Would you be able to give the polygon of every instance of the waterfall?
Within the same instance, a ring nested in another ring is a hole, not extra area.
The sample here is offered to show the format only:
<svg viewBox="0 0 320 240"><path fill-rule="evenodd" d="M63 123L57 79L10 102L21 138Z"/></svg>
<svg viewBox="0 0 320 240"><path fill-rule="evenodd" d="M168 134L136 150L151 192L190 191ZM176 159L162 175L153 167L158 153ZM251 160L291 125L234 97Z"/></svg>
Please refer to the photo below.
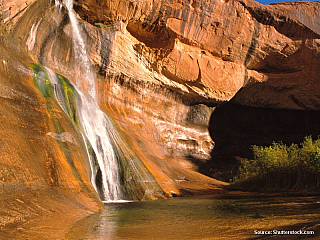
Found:
<svg viewBox="0 0 320 240"><path fill-rule="evenodd" d="M86 146L92 172L91 181L93 185L103 201L108 202L120 202L124 199L138 199L145 200L159 198L163 198L163 192L151 174L140 160L128 147L113 125L109 117L99 109L94 99L90 98L80 91L66 79L56 74L49 68L45 67L46 74L41 70L37 72L38 78L37 84L39 89L44 93L53 92L45 88L48 87L45 75L47 74L53 89L54 95L62 109L69 117L82 134ZM75 142L75 138L66 132L58 133L51 132L46 134L60 141L65 142ZM50 95L45 95L50 99ZM120 165L121 167L121 175L120 172ZM99 180L99 173L101 178Z"/></svg>
<svg viewBox="0 0 320 240"><path fill-rule="evenodd" d="M112 146L108 134L107 130L110 126L108 123L108 116L101 111L97 105L94 99L88 97L80 91L78 92L80 101L79 108L79 119L82 131L85 135L89 141L93 149L97 159L99 166L101 170L102 182L102 190L104 194L102 200L109 201L114 201L121 200L122 196L121 192L120 185L119 169L117 160Z"/></svg>
<svg viewBox="0 0 320 240"><path fill-rule="evenodd" d="M100 110L94 98L90 98L73 86L76 95L77 101L75 108L78 109L77 113L70 113L68 104L66 100L65 88L56 74L51 69L46 67L46 72L48 73L49 79L53 86L55 96L64 112L72 119L71 115L76 114L79 121L80 129L87 146L87 150L92 148L93 152L88 151L88 153L92 170L92 178L91 180L96 190L100 195L101 199L108 202L114 201L118 201L122 199L122 195L120 185L119 169L117 159L110 141L109 134L107 129L114 126L110 126L110 121L107 115ZM101 187L98 187L96 182L97 174L101 174ZM98 169L96 165L96 164L98 164Z"/></svg>
<svg viewBox="0 0 320 240"><path fill-rule="evenodd" d="M82 36L80 27L79 26L77 17L73 9L73 0L63 0L63 2L67 8L70 21L72 30L73 38L73 43L75 54L76 59L79 67L79 72L80 76L78 76L77 85L78 88L82 87L86 89L90 96L94 99L96 99L96 94L94 76L92 73L90 66L90 60L87 53L85 43ZM80 74L83 73L83 76Z"/></svg>
<svg viewBox="0 0 320 240"><path fill-rule="evenodd" d="M63 0L63 3L67 8L72 30L73 40L73 45L75 54L76 62L80 69L75 69L75 72L80 76L76 76L77 80L77 87L73 86L76 91L79 103L78 110L79 125L86 141L87 148L91 150L92 154L89 154L93 171L92 182L98 192L100 192L100 197L106 201L116 201L121 200L122 196L120 185L119 169L116 157L108 136L107 127L108 129L108 116L101 111L98 105L97 101L94 76L91 70L90 60L87 53L85 44L77 18L76 14L73 10L73 0ZM68 114L67 108L62 100L63 91L57 82L59 81L52 70L47 69L48 74L54 86L55 95L64 111ZM97 176L101 178L102 186L97 187L96 180ZM94 164L96 161L98 164L98 170L94 170ZM90 95L88 96L79 90L84 89ZM55 2L56 7L60 7L57 0Z"/></svg>
<svg viewBox="0 0 320 240"><path fill-rule="evenodd" d="M145 200L165 197L164 193L155 180L141 161L126 145L122 138L114 127L112 122L108 116L100 110L97 100L94 75L91 71L91 67L90 60L87 54L85 42L82 36L80 26L75 13L73 11L73 4L72 0L62 0L68 11L72 32L73 43L76 62L79 68L73 71L80 76L75 76L76 82L76 86L72 85L69 81L60 75L58 75L49 68L37 65L33 65L33 69L35 73L39 90L45 93L45 97L48 97L52 91L48 90L47 79L51 84L55 97L59 103L62 109L69 117L81 133L86 144L87 152L90 159L91 171L92 169L91 181L93 185L103 201L108 202L113 202L126 201L122 199L138 199ZM65 141L66 134L47 133L51 136L60 141ZM61 8L61 1L55 0L55 4L56 8Z"/></svg>

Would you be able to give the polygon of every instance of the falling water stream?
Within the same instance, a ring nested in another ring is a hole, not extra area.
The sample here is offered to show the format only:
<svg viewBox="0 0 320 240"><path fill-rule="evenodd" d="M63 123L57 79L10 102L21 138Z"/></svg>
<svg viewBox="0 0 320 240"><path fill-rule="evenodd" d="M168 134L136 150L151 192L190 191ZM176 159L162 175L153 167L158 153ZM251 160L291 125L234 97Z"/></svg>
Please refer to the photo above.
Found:
<svg viewBox="0 0 320 240"><path fill-rule="evenodd" d="M62 0L68 10L72 31L74 51L76 58L76 64L79 68L73 70L77 75L74 79L77 86L75 86L67 79L62 76L57 74L49 68L34 64L32 67L35 73L36 84L39 89L47 99L47 101L52 101L50 94L52 88L55 97L64 112L66 113L82 135L86 146L92 172L91 177L91 182L102 200L106 202L122 202L127 200L163 198L163 192L153 177L141 161L127 146L113 125L110 119L98 106L94 75L91 71L90 61L86 49L85 42L82 37L80 25L73 10L73 4L72 0ZM64 136L69 136L68 133L49 133L48 135L55 137L59 140ZM55 7L61 9L62 5L59 0L55 0Z"/></svg>
<svg viewBox="0 0 320 240"><path fill-rule="evenodd" d="M81 220L73 225L66 234L66 239L244 239L260 237L254 234L254 230L288 230L313 229L318 225L314 222L319 220L320 197L267 197L262 195L258 197L250 196L202 197L171 199L141 202L133 202L122 204L106 204L106 208L99 212ZM72 85L68 80L57 74L49 68L35 65L34 70L37 87L49 101L57 100L62 109L82 134L90 161L92 172L92 183L102 200L106 202L124 202L130 200L139 195L138 199L147 200L163 196L163 192L141 161L130 150L114 127L109 117L98 106L94 80L94 75L90 69L90 63L76 15L73 11L73 5L72 0L62 0L68 10L72 30L75 56L78 56L79 74L76 78L76 86ZM70 136L67 132L47 134L61 141ZM36 23L28 44L33 48L36 31L40 23ZM52 99L47 88L52 88L55 99ZM61 2L55 0L57 8L61 8ZM101 182L96 180L101 178Z"/></svg>
<svg viewBox="0 0 320 240"><path fill-rule="evenodd" d="M85 86L89 96L88 96L77 89L80 104L79 109L79 118L81 130L87 141L88 148L92 147L101 170L102 180L102 200L109 201L117 201L122 199L122 196L120 188L119 170L118 165L106 128L110 128L110 123L107 116L99 109L96 97L95 82L93 73L91 71L89 58L87 54L86 47L81 32L76 15L73 10L73 0L63 0L63 2L67 8L72 30L73 40L73 44L79 68L76 72L81 74L79 75L77 81L77 87L79 88ZM93 183L97 189L97 187L94 181L97 172L93 174ZM95 162L92 159L91 162Z"/></svg>
<svg viewBox="0 0 320 240"><path fill-rule="evenodd" d="M77 87L74 88L77 94L78 102L78 115L80 128L86 143L91 162L92 174L92 182L98 193L99 191L96 182L97 174L101 174L101 182L100 196L103 201L118 201L122 199L122 195L120 185L119 169L116 157L106 129L111 127L108 116L101 111L98 106L95 85L95 79L90 67L90 61L86 49L85 43L82 37L81 29L78 23L77 17L73 10L73 0L63 0L62 2L67 8L72 30L74 52L76 65L79 69L74 69L77 74L76 79ZM54 93L62 109L71 117L68 111L64 95L64 89L55 73L50 68L45 68L48 74L51 82L54 86ZM55 6L60 9L62 5L59 0L55 0ZM88 94L88 96L79 90L80 88L85 90ZM98 169L94 166L98 164Z"/></svg>
<svg viewBox="0 0 320 240"><path fill-rule="evenodd" d="M95 101L96 99L96 94L94 76L91 70L90 65L90 60L87 53L85 43L81 33L81 30L78 23L77 17L73 9L73 0L63 0L63 2L67 8L70 21L72 30L73 40L73 46L75 51L75 55L79 68L77 72L79 74L77 84L78 88L82 87L86 87L89 94Z"/></svg>
<svg viewBox="0 0 320 240"><path fill-rule="evenodd" d="M97 191L101 190L101 198L105 201L118 201L122 199L122 195L120 187L120 181L118 163L112 146L109 138L107 129L113 127L109 120L108 116L100 110L95 99L89 97L74 87L77 94L78 102L79 102L77 108L80 127L88 149L92 149L94 153L88 155L91 159L92 177L92 183ZM62 109L71 117L64 96L64 88L56 74L51 69L46 68L48 74L51 82L54 86L54 93ZM101 189L98 190L97 185L95 180L99 171L94 167L96 160L99 166L102 179L102 184Z"/></svg>
<svg viewBox="0 0 320 240"><path fill-rule="evenodd" d="M62 109L77 128L82 135L90 161L91 171L92 169L91 181L103 202L125 202L129 200L145 200L165 197L163 192L153 177L141 161L127 145L116 129L108 116L100 110L94 99L87 96L70 83L66 78L53 72L50 68L34 64L32 68L35 73L35 82L38 88L48 101L49 106L51 101L55 101L50 93L53 92L55 98ZM51 132L47 134L62 142L67 140L74 141L69 133L60 128L55 134Z"/></svg>

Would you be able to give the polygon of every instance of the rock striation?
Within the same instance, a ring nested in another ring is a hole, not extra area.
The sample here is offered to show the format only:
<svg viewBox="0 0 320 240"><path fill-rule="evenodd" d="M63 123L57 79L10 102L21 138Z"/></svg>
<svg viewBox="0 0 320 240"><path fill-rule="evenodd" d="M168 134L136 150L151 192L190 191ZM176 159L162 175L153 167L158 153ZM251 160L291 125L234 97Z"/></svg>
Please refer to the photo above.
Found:
<svg viewBox="0 0 320 240"><path fill-rule="evenodd" d="M251 144L269 145L274 141L294 142L299 143L305 135L311 134L317 137L318 129L301 123L301 119L309 119L305 122L316 121L319 108L319 29L320 23L318 17L319 11L319 2L298 2L282 3L265 6L252 1L155 1L151 3L147 1L102 1L98 2L78 1L75 8L80 17L93 25L103 27L113 25L116 29L116 39L132 39L121 43L110 63L106 76L122 71L124 82L134 83L134 78L146 83L143 88L161 89L182 102L184 106L193 108L202 104L212 107L209 112L213 111L215 107L231 101L232 105L228 110L238 114L238 119L244 119L237 128L220 126L220 117L214 123L215 113L211 116L210 131L211 137L218 145L213 152L213 156L199 157L185 152L186 148L194 152L209 153L214 146L214 142L204 141L181 128L172 131L172 125L166 124L176 117L166 119L164 128L156 124L156 131L165 142L164 146L176 155L182 148L186 157L191 157L201 171L209 175L215 159L231 159L235 156L250 157ZM287 108L285 119L293 119L294 124L289 124L275 135L273 129L280 129L277 121L263 121L270 113L276 120L282 110ZM263 137L257 137L260 133L252 137L249 128L256 125L257 121L270 131L263 131ZM180 114L179 126L190 126L188 114ZM258 108L256 116L252 117L251 110L242 112L243 106ZM176 132L184 132L186 137L182 138ZM133 67L128 67L124 62L134 63ZM209 146L207 151L199 146ZM146 95L139 88L136 92ZM159 116L155 116L154 122L158 122ZM196 126L191 122L192 128L200 129ZM182 112L193 112L191 108ZM138 63L132 61L138 57ZM167 109L160 112L171 112ZM180 112L176 107L175 112ZM203 109L204 113L209 111ZM236 121L230 117L232 122Z"/></svg>
<svg viewBox="0 0 320 240"><path fill-rule="evenodd" d="M184 98L188 97L195 101L210 103L219 103L230 100L241 89L241 94L237 94L236 101L241 104L260 107L300 109L318 109L318 98L316 93L319 89L317 82L319 59L319 28L319 2L298 2L282 3L265 6L252 1L180 1L173 3L169 1L119 1L81 1L77 2L77 11L82 18L93 24L120 22L125 29L140 42L135 48L138 55L143 58L148 69L152 72L160 75L159 80L184 94Z"/></svg>
<svg viewBox="0 0 320 240"><path fill-rule="evenodd" d="M320 2L289 2L263 6L251 0L194 0L190 1L150 0L76 0L74 6L89 56L92 70L95 74L97 93L100 108L112 118L117 129L130 148L141 160L167 196L184 195L219 191L227 184L199 174L199 170L210 175L213 148L224 144L237 145L239 141L228 141L234 137L246 135L248 131L242 126L237 134L232 121L239 112L241 122L246 122L254 112L251 108L297 111L319 111L320 71ZM0 140L2 152L0 159L1 193L14 193L10 200L17 198L22 209L24 200L16 197L20 194L30 190L37 192L39 188L48 196L53 192L84 203L81 215L97 209L101 206L91 183L88 162L79 134L56 103L50 112L46 106L46 102L32 82L34 75L30 68L33 63L48 67L76 84L83 76L79 75L80 60L73 48L72 28L66 7L57 0L1 0L0 5L0 71L1 131ZM35 212L54 206L58 200L39 203ZM216 107L232 101L232 108L225 112ZM62 125L65 134L55 132L56 121ZM70 211L77 212L78 206L69 204ZM216 111L222 113L222 118L213 117ZM5 220L6 210L2 210L0 217ZM221 153L227 152L230 147L222 147ZM229 135L220 131L228 127ZM80 86L81 90L86 92L86 86ZM228 112L237 109L230 117ZM239 155L238 149L233 155Z"/></svg>

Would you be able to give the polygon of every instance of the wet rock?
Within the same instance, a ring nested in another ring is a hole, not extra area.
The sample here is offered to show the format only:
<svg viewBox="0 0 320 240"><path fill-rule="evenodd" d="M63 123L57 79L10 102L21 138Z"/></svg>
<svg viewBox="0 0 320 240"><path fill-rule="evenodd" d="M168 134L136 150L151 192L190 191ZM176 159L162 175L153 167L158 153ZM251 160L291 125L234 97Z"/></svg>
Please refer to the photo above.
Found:
<svg viewBox="0 0 320 240"><path fill-rule="evenodd" d="M199 174L199 170L209 173L213 148L219 149L226 142L231 146L244 130L255 131L249 123L233 136L231 130L238 125L230 121L238 117L234 111L221 120L211 117L213 108L231 100L236 105L273 109L308 110L320 110L319 99L319 73L320 4L316 2L292 2L264 6L250 0L222 1L213 0L179 1L129 1L125 0L103 1L81 0L75 2L74 8L77 14L92 68L95 73L98 99L101 109L111 116L117 129L130 148L141 160L168 196L213 191L220 191L226 184ZM1 187L1 193L42 189L49 196L50 189L66 189L62 195L79 202L95 199L86 205L90 210L99 208L98 198L90 183L90 171L79 133L56 103L49 112L44 98L32 82L33 74L29 66L34 63L49 67L75 84L84 77L80 73L81 60L73 49L72 28L65 6L56 7L55 1L45 0L11 1L5 0L1 2L0 15L0 91L1 131L0 144L2 169L11 169L10 174L2 173L3 183ZM63 132L55 133L57 121L63 128ZM246 122L252 113L250 109L245 117L238 120ZM257 118L254 125L259 125L263 135L261 121ZM79 88L86 93L88 87L84 85ZM38 204L49 210L45 202ZM238 155L238 147L234 146L236 155ZM219 131L227 127L226 133ZM210 119L210 135L208 128ZM255 137L253 143L258 143Z"/></svg>

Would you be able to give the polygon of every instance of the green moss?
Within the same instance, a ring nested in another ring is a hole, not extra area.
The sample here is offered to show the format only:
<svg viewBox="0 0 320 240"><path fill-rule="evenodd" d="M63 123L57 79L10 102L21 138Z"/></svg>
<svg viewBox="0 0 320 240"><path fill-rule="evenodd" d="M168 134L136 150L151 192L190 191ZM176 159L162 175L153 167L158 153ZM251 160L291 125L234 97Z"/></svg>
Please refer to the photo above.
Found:
<svg viewBox="0 0 320 240"><path fill-rule="evenodd" d="M47 102L47 108L49 112L51 108L50 106L52 104L48 101L56 100L54 94L53 85L50 80L49 76L46 69L42 66L37 64L31 64L30 67L33 71L35 75L33 79L34 83L43 96L46 98ZM68 79L58 74L57 75L58 79L63 91L62 98L63 96L63 103L60 103L66 106L67 113L69 117L76 127L80 130L79 121L77 115L77 99L75 91L71 84L69 83Z"/></svg>
<svg viewBox="0 0 320 240"><path fill-rule="evenodd" d="M45 68L43 66L35 64L31 64L30 68L32 69L35 74L34 78L33 79L34 83L38 89L41 93L46 99L52 97L53 91L53 86L51 83L48 75Z"/></svg>
<svg viewBox="0 0 320 240"><path fill-rule="evenodd" d="M95 25L101 28L106 28L107 26L101 23L95 23Z"/></svg>
<svg viewBox="0 0 320 240"><path fill-rule="evenodd" d="M68 114L70 118L77 128L80 130L79 119L78 121L77 112L77 100L75 90L66 78L60 75L58 75L58 77L62 86L63 86L64 98L65 104L66 102L67 110Z"/></svg>
<svg viewBox="0 0 320 240"><path fill-rule="evenodd" d="M92 146L88 140L87 139L86 143L88 154L91 156L93 163L94 166L96 170L97 172L100 168L97 158L97 157Z"/></svg>
<svg viewBox="0 0 320 240"><path fill-rule="evenodd" d="M54 128L54 132L58 134L65 132L61 123L54 110L57 105L58 101L54 94L54 90L53 85L50 80L49 75L45 67L37 64L31 64L30 67L35 75L33 79L35 85L39 90L46 100L46 106L47 110L50 115L51 122ZM63 92L62 96L63 98L63 103L59 103L65 105L66 105L68 115L70 119L80 131L79 122L77 116L77 101L76 94L72 86L67 79L60 75L57 75L59 82L60 86L62 86ZM82 188L87 190L87 187L84 183L80 174L74 164L74 157L72 151L70 151L68 143L57 139L58 143L62 150L68 163L73 171L73 175L77 178L80 183Z"/></svg>

